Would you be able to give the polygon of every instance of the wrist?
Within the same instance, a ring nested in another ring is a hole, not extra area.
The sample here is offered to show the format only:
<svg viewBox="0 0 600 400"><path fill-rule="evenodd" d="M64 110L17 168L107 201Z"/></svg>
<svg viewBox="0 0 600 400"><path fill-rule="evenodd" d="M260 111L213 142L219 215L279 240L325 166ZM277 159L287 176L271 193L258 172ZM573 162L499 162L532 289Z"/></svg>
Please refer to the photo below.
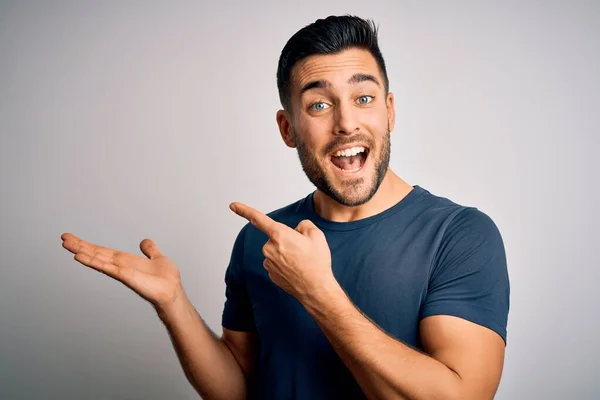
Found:
<svg viewBox="0 0 600 400"><path fill-rule="evenodd" d="M180 286L175 292L175 294L170 300L158 303L154 307L160 319L166 322L175 318L188 310L191 304L182 286Z"/></svg>
<svg viewBox="0 0 600 400"><path fill-rule="evenodd" d="M300 300L301 304L306 308L308 312L312 314L316 312L324 312L327 307L346 297L346 293L333 276L331 278L320 283L316 288L301 299Z"/></svg>

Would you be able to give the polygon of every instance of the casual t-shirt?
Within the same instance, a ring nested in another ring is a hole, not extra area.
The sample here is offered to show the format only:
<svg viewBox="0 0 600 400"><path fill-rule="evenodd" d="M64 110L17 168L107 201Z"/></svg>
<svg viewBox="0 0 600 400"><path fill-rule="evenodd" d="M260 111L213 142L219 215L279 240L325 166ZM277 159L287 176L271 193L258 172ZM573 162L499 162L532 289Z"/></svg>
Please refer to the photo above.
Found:
<svg viewBox="0 0 600 400"><path fill-rule="evenodd" d="M420 186L414 186L413 190L394 206L374 216L351 222L335 222L324 219L315 212L312 193L303 199L268 214L273 219L294 228L304 219L309 219L325 234L332 256L332 269L335 277L355 306L389 335L416 349L422 350L419 334L419 322L425 317L444 314L459 317L493 330L505 341L509 304L509 280L503 241L495 223L486 214L474 207L461 206L448 199L434 195ZM225 277L226 297L222 318L222 326L233 331L254 331L259 339L259 349L254 375L248 394L250 399L361 399L366 397L314 320L297 300L272 282L263 266L262 248L269 238L252 224L246 224L241 230L235 241Z"/></svg>

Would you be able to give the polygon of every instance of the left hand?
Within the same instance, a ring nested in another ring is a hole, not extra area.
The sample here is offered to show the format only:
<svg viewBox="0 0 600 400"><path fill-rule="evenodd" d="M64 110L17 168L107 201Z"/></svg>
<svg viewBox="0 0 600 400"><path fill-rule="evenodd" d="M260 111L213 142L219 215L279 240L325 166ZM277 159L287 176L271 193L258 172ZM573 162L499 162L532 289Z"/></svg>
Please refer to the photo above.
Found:
<svg viewBox="0 0 600 400"><path fill-rule="evenodd" d="M331 268L331 254L324 233L309 220L303 220L293 229L272 219L259 211L241 203L231 203L230 209L247 220L253 225L265 233L269 239L263 248L263 254L265 258L263 265L272 281L288 293L301 301L317 293L333 284L337 284Z"/></svg>

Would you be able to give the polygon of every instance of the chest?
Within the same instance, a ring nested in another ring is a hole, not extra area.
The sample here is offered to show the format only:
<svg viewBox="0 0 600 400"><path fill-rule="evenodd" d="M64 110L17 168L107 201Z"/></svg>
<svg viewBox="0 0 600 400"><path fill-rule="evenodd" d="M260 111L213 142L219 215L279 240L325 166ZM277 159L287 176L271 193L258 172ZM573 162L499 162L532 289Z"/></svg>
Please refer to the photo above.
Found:
<svg viewBox="0 0 600 400"><path fill-rule="evenodd" d="M396 236L367 237L360 235L332 235L328 240L332 258L332 270L335 277L355 306L372 321L391 335L414 345L418 344L418 325L420 308L426 294L433 251L418 240L409 240ZM294 338L303 343L312 341L314 346L325 345L323 334L318 326L298 301L273 283L262 266L262 253L248 259L246 276L251 299L255 322L260 335L272 341ZM292 340L288 343L298 342Z"/></svg>

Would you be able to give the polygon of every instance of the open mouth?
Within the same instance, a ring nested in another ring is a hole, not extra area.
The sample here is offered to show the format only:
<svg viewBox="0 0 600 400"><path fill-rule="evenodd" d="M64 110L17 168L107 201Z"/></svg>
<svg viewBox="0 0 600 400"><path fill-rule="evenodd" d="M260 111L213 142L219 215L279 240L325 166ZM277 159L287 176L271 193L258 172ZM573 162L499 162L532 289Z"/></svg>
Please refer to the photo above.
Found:
<svg viewBox="0 0 600 400"><path fill-rule="evenodd" d="M363 146L356 146L338 151L331 155L331 163L344 173L355 173L361 170L364 165L368 155L369 149Z"/></svg>

